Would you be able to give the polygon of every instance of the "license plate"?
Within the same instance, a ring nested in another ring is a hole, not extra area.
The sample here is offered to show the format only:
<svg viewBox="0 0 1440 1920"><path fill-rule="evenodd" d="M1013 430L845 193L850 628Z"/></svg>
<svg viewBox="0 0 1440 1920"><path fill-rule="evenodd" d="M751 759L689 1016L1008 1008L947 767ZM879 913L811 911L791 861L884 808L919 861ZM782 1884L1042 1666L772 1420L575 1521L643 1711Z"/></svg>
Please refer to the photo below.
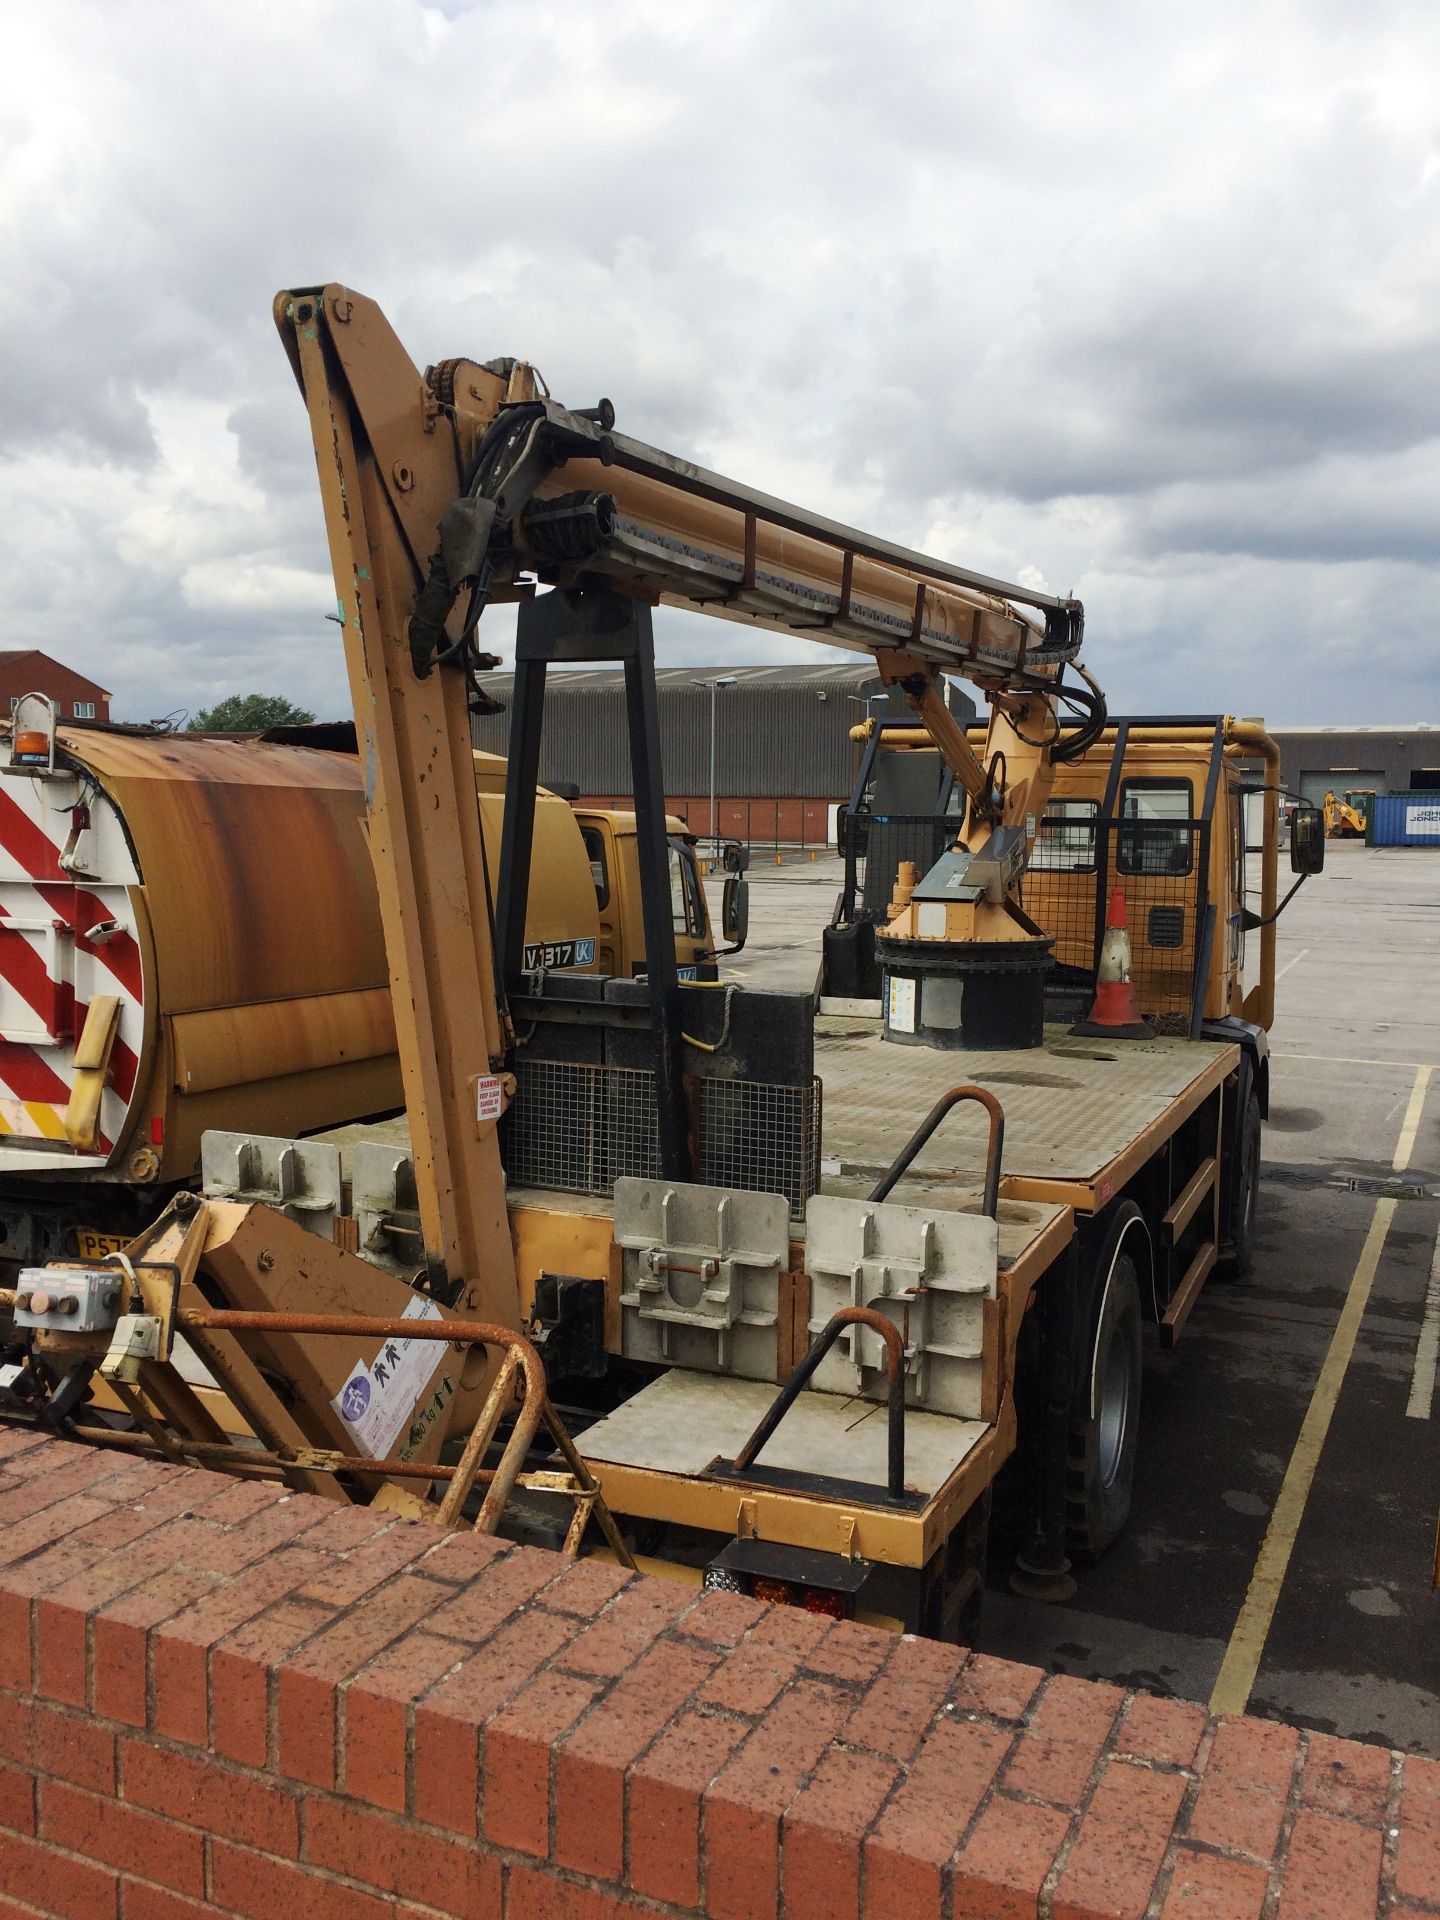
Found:
<svg viewBox="0 0 1440 1920"><path fill-rule="evenodd" d="M544 943L528 943L523 948L523 965L526 970L575 968L593 965L595 956L595 941L591 938L580 938Z"/></svg>
<svg viewBox="0 0 1440 1920"><path fill-rule="evenodd" d="M98 1260L127 1246L130 1242L126 1236L107 1233L85 1228L78 1227L73 1230L76 1255L83 1260Z"/></svg>

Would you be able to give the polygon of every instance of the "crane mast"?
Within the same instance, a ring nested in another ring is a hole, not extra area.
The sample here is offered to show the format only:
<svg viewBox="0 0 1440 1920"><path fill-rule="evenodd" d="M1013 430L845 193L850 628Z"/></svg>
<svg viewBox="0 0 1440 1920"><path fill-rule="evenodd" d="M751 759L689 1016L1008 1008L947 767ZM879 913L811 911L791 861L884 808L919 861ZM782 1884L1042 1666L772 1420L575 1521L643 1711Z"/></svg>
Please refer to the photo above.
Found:
<svg viewBox="0 0 1440 1920"><path fill-rule="evenodd" d="M1030 1045L1050 943L1023 911L1017 888L1058 760L1084 751L1105 721L1103 698L1078 663L1084 619L1079 601L1034 592L895 545L756 491L617 432L610 402L575 411L558 405L524 361L455 359L419 372L375 303L338 284L278 294L274 316L306 402L316 450L347 666L366 774L367 805L432 1288L491 1319L516 1324L519 1305L496 1126L514 1089L507 993L514 988L546 667L557 660L624 660L647 910L647 952L665 1174L686 1178L678 1000L664 884L664 830L649 614L655 603L681 606L871 654L885 684L900 686L969 797L956 843L885 931L887 963L897 979L943 977L981 1006L1024 1003L1010 1041ZM517 675L497 928L471 769L470 712L495 661L477 642L486 605L520 601ZM943 676L967 677L991 702L985 753L975 754L944 701ZM1062 737L1057 702L1079 705L1083 724Z"/></svg>

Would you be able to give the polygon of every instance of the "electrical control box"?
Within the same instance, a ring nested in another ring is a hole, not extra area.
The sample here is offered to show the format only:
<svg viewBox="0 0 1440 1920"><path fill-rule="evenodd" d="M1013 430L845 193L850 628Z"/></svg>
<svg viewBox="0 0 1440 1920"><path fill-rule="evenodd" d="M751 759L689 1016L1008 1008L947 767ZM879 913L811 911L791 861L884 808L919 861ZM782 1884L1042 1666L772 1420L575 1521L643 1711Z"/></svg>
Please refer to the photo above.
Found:
<svg viewBox="0 0 1440 1920"><path fill-rule="evenodd" d="M124 1276L114 1268L39 1267L22 1269L16 1284L15 1326L92 1333L114 1329L127 1291Z"/></svg>

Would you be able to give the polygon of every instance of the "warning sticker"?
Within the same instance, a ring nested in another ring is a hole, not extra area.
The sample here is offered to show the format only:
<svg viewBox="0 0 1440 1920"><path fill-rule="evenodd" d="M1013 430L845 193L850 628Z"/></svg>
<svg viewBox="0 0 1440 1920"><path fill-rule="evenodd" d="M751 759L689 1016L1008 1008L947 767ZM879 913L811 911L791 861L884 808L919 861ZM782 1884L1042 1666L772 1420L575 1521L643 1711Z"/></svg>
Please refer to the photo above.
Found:
<svg viewBox="0 0 1440 1920"><path fill-rule="evenodd" d="M887 983L888 991L887 1025L894 1030L906 1033L914 1033L916 1029L916 984L913 979L892 976Z"/></svg>
<svg viewBox="0 0 1440 1920"><path fill-rule="evenodd" d="M371 1363L358 1362L332 1404L362 1453L377 1459L389 1455L403 1430L411 1423L416 1407L445 1351L443 1344L428 1340L393 1338L385 1341ZM406 1308L403 1318L433 1320L443 1317L435 1303L416 1294Z"/></svg>

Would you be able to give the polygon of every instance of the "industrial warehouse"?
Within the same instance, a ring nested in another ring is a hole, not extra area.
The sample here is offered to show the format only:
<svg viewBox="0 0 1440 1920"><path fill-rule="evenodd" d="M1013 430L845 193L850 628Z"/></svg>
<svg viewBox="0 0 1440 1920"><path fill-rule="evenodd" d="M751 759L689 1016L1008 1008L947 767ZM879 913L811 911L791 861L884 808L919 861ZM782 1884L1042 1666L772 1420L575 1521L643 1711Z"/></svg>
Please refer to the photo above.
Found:
<svg viewBox="0 0 1440 1920"><path fill-rule="evenodd" d="M1309 10L860 7L290 0L283 9L19 0L0 19L5 127L0 762L0 1920L1304 1920L1440 1920L1440 664L1432 642L1440 298L1435 111L1440 12L1384 0Z"/></svg>

